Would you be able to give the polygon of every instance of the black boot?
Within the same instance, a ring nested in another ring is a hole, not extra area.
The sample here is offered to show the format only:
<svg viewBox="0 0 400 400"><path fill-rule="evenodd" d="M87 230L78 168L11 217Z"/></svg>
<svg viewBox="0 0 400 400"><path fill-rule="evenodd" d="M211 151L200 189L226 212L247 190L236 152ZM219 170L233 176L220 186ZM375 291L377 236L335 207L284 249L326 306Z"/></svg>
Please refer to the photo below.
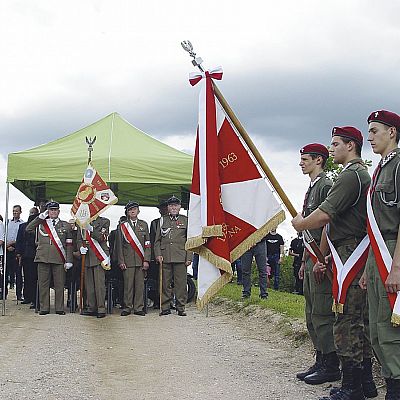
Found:
<svg viewBox="0 0 400 400"><path fill-rule="evenodd" d="M334 393L331 392L330 397L325 397L319 399L321 400L366 400L363 393L361 381L362 369L360 365L356 365L351 362L345 362L342 367L342 371L343 375L342 380L342 386L338 390L334 390Z"/></svg>
<svg viewBox="0 0 400 400"><path fill-rule="evenodd" d="M330 353L322 356L323 358L322 367L318 369L312 374L306 376L304 380L305 383L313 385L340 380L341 374L339 367L339 359L334 351Z"/></svg>
<svg viewBox="0 0 400 400"><path fill-rule="evenodd" d="M373 379L372 370L372 361L369 357L369 359L364 359L362 365L362 384L363 390L365 397L369 398L373 398L378 396L378 392L375 383Z"/></svg>
<svg viewBox="0 0 400 400"><path fill-rule="evenodd" d="M386 380L387 388L387 392L385 398L385 400L400 400L400 380L396 379L384 379Z"/></svg>
<svg viewBox="0 0 400 400"><path fill-rule="evenodd" d="M296 376L298 379L304 381L305 377L313 373L319 368L322 366L322 354L320 351L316 351L316 360L314 364L305 371L303 372L297 373Z"/></svg>

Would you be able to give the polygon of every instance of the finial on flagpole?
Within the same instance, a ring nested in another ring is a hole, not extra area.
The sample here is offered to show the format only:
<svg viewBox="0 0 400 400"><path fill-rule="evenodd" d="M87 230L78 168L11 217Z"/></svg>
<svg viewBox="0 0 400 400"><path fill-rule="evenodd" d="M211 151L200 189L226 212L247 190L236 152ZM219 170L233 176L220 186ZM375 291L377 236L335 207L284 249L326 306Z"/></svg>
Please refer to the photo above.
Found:
<svg viewBox="0 0 400 400"><path fill-rule="evenodd" d="M91 154L93 150L93 146L96 140L96 135L93 139L90 137L86 137L86 142L88 146L88 165L89 165L92 159Z"/></svg>
<svg viewBox="0 0 400 400"><path fill-rule="evenodd" d="M196 57L196 53L193 51L193 47L192 43L188 40L185 40L181 42L181 44L182 48L189 53L189 55L193 58L192 63L193 65L198 67L201 71L205 71L204 70L201 64L203 63L203 61L201 57Z"/></svg>

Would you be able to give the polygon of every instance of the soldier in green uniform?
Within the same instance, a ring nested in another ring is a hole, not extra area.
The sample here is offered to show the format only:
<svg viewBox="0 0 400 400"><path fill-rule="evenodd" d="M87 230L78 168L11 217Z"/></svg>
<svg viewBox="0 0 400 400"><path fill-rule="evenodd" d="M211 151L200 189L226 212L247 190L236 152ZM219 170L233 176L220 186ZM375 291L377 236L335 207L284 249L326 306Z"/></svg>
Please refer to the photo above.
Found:
<svg viewBox="0 0 400 400"><path fill-rule="evenodd" d="M323 231L321 246L321 252L328 254L327 235L332 243L331 252L335 252L343 264L348 260L366 235L366 194L371 180L361 157L361 151L363 140L361 132L355 127L333 127L330 151L336 164L343 164L343 169L326 198L319 207L306 218L299 215L294 218L292 223L296 230L314 229L329 224L329 232ZM358 284L364 268L359 261L351 271L357 271L348 288L344 304L336 309L336 317L333 329L335 347L342 364L342 386L332 390L329 398L322 398L329 400L353 400L364 399L364 392L369 398L377 395L370 367L372 354L367 327L368 323L366 316L367 302L365 293L361 289Z"/></svg>
<svg viewBox="0 0 400 400"><path fill-rule="evenodd" d="M59 203L52 201L46 205L47 210L41 213L32 221L26 226L26 232L33 232L38 228L38 240L35 259L34 260L38 265L38 279L39 289L40 315L45 315L50 313L50 284L51 278L53 278L55 293L55 308L56 314L64 315L64 293L65 271L73 266L73 245L71 228L69 223L59 219Z"/></svg>
<svg viewBox="0 0 400 400"><path fill-rule="evenodd" d="M105 270L110 270L109 251L107 241L109 233L110 222L109 219L99 216L85 227L86 231L86 240L84 241L82 235L82 230L78 230L78 245L81 255L85 255L85 269L84 273L85 281L86 309L82 315L96 316L103 319L106 315L105 300L106 293L105 282Z"/></svg>
<svg viewBox="0 0 400 400"><path fill-rule="evenodd" d="M121 313L121 316L126 316L131 314L132 310L135 315L145 316L144 307L144 286L145 272L148 270L151 253L150 239L148 225L144 220L138 219L139 209L139 203L130 200L125 207L125 212L127 217L127 221L122 223L118 226L116 237L116 250L119 266L123 272L124 284L124 308Z"/></svg>
<svg viewBox="0 0 400 400"><path fill-rule="evenodd" d="M181 201L177 197L173 196L167 200L168 212L168 216L164 217L162 225L156 233L154 251L156 259L162 266L162 302L160 315L167 315L171 313L170 308L170 304L172 300L172 281L174 286L174 291L176 299L176 308L179 316L186 316L185 309L187 298L187 266L191 265L192 257L192 253L185 250L185 245L187 237L187 217L179 214L181 206Z"/></svg>
<svg viewBox="0 0 400 400"><path fill-rule="evenodd" d="M341 376L338 359L335 349L333 337L333 327L335 316L332 310L332 285L328 277L323 276L320 282L316 281L313 272L313 268L316 261L315 255L310 253L310 249L305 248L301 267L299 273L300 278L304 278L304 295L306 302L305 312L307 328L316 352L316 363L305 371L297 374L297 378L309 384L319 384L339 380ZM309 175L311 182L305 196L302 216L306 217L316 210L325 199L332 186L332 182L326 175L323 170L329 154L327 147L321 144L314 143L304 146L300 151L300 164L303 174ZM318 228L310 231L317 244L320 244L322 228Z"/></svg>
<svg viewBox="0 0 400 400"><path fill-rule="evenodd" d="M368 140L371 145L373 152L381 156L381 160L374 174L370 192L373 216L369 215L370 225L372 225L371 218L375 219L378 232L369 231L371 243L376 242L376 237L381 236L381 241L378 247L371 246L365 275L360 283L362 287L367 289L369 306L371 341L376 356L382 367L382 374L386 380L387 386L386 400L400 400L400 317L394 309L393 323L398 323L396 327L391 324L392 312L388 296L393 296L400 291L400 239L399 232L400 216L399 212L400 204L400 150L398 146L400 135L400 116L392 112L382 110L371 113L368 119L369 127ZM383 253L384 251L388 252L388 260L392 262L390 271L384 281L379 271L385 265L379 265L375 252Z"/></svg>

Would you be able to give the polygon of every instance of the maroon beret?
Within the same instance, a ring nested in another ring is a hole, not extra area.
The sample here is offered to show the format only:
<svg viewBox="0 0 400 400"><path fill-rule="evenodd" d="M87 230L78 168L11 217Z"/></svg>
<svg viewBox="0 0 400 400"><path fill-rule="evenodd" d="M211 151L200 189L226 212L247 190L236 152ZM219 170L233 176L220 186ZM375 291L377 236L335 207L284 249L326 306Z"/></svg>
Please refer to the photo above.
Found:
<svg viewBox="0 0 400 400"><path fill-rule="evenodd" d="M395 113L388 111L384 110L380 110L371 113L367 120L368 124L371 122L377 122L381 123L390 127L393 126L397 128L397 130L400 130L400 116Z"/></svg>
<svg viewBox="0 0 400 400"><path fill-rule="evenodd" d="M363 138L362 134L357 128L349 126L345 126L343 127L334 127L332 130L332 137L335 136L345 137L346 138L356 142L357 143L362 147L363 143Z"/></svg>
<svg viewBox="0 0 400 400"><path fill-rule="evenodd" d="M316 143L306 144L303 148L300 149L300 154L314 154L319 155L325 158L329 158L329 153L327 147L324 145Z"/></svg>

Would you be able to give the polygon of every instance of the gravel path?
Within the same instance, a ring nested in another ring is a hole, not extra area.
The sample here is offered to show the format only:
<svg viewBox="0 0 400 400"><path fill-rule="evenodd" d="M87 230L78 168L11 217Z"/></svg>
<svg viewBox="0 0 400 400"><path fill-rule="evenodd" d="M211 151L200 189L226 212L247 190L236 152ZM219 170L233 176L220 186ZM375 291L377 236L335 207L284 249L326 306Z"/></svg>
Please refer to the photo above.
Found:
<svg viewBox="0 0 400 400"><path fill-rule="evenodd" d="M145 400L166 399L192 400L221 399L225 400L278 399L286 400L315 399L328 393L328 384L315 387L309 386L295 379L294 374L312 361L308 345L297 348L276 329L276 321L265 315L242 316L228 313L222 306L210 306L209 316L199 312L193 306L188 308L188 316L184 318L174 315L159 317L157 311L152 309L146 317L134 316L120 317L118 311L114 309L114 314L103 319L82 316L75 314L38 316L27 307L10 300L6 315L0 318L1 333L0 356L0 399L48 399L55 400L96 399L100 400L125 399Z"/></svg>

